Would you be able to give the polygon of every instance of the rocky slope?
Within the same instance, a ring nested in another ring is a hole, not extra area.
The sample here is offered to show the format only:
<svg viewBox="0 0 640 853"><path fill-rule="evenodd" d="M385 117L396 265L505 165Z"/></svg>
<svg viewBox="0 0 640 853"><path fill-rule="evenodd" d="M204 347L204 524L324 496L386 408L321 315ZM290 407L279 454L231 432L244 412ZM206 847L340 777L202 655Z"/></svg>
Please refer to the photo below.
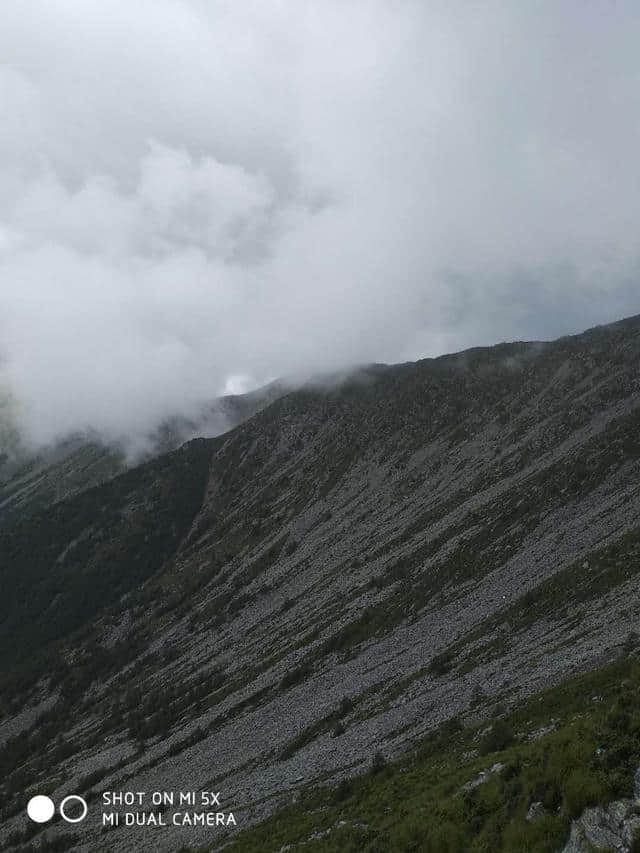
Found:
<svg viewBox="0 0 640 853"><path fill-rule="evenodd" d="M405 365L371 367L334 387L311 386L286 394L226 434L187 445L41 512L12 519L0 532L0 568L3 584L0 636L3 667L2 771L5 812L0 838L9 850L27 842L83 851L174 850L222 841L223 829L122 827L102 832L98 794L106 790L218 790L241 828L271 813L305 785L337 782L369 766L376 752L388 760L402 755L429 732L455 715L471 721L514 707L526 696L614 658L638 625L640 553L640 317L550 343L507 344ZM93 808L81 827L27 825L23 808L29 794L46 792L57 801L68 792L87 793Z"/></svg>
<svg viewBox="0 0 640 853"><path fill-rule="evenodd" d="M49 506L108 480L132 466L177 448L188 438L217 435L246 420L285 392L285 386L276 382L248 394L228 396L216 399L191 418L177 416L167 420L156 430L130 447L108 445L96 434L77 435L36 451L24 446L16 427L2 429L2 401L0 397L0 526Z"/></svg>

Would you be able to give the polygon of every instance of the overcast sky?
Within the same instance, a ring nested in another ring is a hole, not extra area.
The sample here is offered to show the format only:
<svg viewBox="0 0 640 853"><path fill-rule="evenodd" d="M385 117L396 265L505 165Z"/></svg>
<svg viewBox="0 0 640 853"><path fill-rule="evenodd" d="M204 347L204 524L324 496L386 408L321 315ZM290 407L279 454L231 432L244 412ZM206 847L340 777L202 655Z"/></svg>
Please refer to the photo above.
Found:
<svg viewBox="0 0 640 853"><path fill-rule="evenodd" d="M147 430L169 413L190 410L201 400L287 374L371 361L400 361L508 339L549 338L640 311L640 50L640 7L637 2L361 0L1 0L0 16L0 384L12 391L18 421L34 441L48 441L77 428L95 427L111 438Z"/></svg>

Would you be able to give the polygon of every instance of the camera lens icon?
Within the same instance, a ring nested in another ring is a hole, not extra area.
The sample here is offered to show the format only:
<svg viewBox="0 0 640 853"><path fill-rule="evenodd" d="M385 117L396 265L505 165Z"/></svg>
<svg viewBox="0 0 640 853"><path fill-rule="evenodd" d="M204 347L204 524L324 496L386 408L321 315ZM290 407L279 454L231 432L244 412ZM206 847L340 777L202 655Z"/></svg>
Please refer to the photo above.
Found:
<svg viewBox="0 0 640 853"><path fill-rule="evenodd" d="M78 823L85 819L88 811L88 806L86 800L78 795L72 794L65 797L60 804L59 808L59 812L62 818L68 823ZM30 799L27 805L27 813L30 819L37 823L45 823L51 820L55 812L55 805L53 801L50 797L43 795L36 795ZM72 809L71 814L67 813L75 804L79 804L80 808L80 813L75 816Z"/></svg>

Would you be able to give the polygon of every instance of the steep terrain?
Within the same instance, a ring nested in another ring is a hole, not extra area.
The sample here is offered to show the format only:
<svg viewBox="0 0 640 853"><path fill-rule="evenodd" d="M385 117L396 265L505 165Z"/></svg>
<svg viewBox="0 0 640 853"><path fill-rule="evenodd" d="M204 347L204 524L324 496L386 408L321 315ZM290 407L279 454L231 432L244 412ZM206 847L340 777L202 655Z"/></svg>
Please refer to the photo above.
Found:
<svg viewBox="0 0 640 853"><path fill-rule="evenodd" d="M187 438L216 435L226 431L250 417L283 394L286 390L282 384L276 382L245 395L232 395L215 399L192 418L176 417L168 419L156 430L135 446L127 448L107 445L98 435L78 435L37 451L25 447L16 429L7 427L3 431L0 417L0 527L16 519L40 510L106 481L130 468L134 462L141 462L178 448ZM2 402L0 398L0 416L2 411Z"/></svg>
<svg viewBox="0 0 640 853"><path fill-rule="evenodd" d="M223 436L194 442L45 510L9 520L0 532L2 701L4 715L0 727L4 814L0 840L11 850L31 842L46 849L166 851L222 843L222 829L124 827L101 830L98 794L105 790L221 790L223 804L244 828L292 802L301 789L320 784L336 792L347 778L405 756L446 721L458 718L471 727L516 712L526 697L614 661L631 650L640 611L640 316L551 343L514 343L403 365L370 367L333 387L315 385L284 395ZM94 807L81 827L27 825L23 805L33 792L55 797L86 792ZM565 809L562 789L548 805L553 826L542 841L512 849L553 850L589 796ZM329 850L323 819L313 802L303 813L305 844ZM610 797L625 793L640 746L634 733L620 770L620 792L611 782ZM449 849L359 839L351 849ZM274 847L238 836L234 849L281 849L274 832ZM519 815L524 835L540 825ZM471 757L469 779L483 768Z"/></svg>

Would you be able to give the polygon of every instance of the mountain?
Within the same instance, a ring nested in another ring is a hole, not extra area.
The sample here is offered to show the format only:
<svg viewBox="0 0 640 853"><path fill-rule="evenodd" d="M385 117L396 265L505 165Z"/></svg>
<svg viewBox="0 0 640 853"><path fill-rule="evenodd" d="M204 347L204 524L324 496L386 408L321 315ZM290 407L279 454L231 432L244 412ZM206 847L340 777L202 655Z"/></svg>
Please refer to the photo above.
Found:
<svg viewBox="0 0 640 853"><path fill-rule="evenodd" d="M492 850L559 850L574 837L574 850L588 849L588 809L632 802L634 769L640 764L638 631L640 552L640 316L549 343L510 343L408 364L368 366L349 377L313 383L277 397L222 436L196 440L43 508L16 514L0 528L2 719L0 724L3 816L0 838L6 849L121 851L215 849L230 839L223 827L101 827L103 791L214 791L242 831L231 835L231 850ZM27 798L35 793L85 795L91 808L82 824L29 824L23 812ZM626 810L611 833L634 832L633 809Z"/></svg>
<svg viewBox="0 0 640 853"><path fill-rule="evenodd" d="M215 399L191 417L175 416L166 420L133 449L107 443L97 434L79 434L37 451L32 451L25 447L16 428L2 430L0 424L0 526L14 519L42 509L106 481L130 468L134 459L139 463L175 449L188 438L205 435L217 435L246 420L285 392L286 388L282 383L274 382L245 395L230 395Z"/></svg>

